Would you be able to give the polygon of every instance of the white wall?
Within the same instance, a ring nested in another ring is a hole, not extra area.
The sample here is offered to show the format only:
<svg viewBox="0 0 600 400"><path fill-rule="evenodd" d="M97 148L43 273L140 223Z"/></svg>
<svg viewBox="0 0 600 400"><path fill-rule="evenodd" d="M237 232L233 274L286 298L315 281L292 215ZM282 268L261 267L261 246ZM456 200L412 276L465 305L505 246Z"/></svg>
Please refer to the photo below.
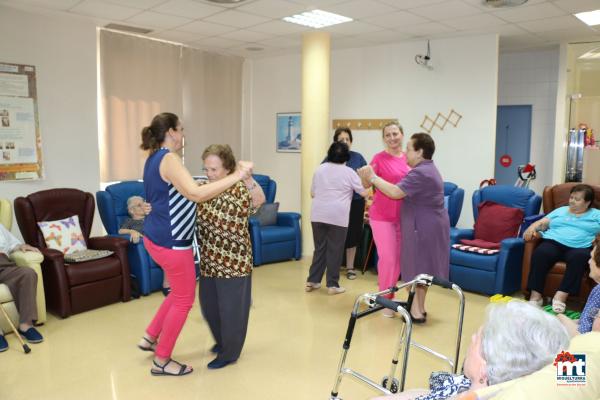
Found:
<svg viewBox="0 0 600 400"><path fill-rule="evenodd" d="M434 118L438 112L447 114L452 108L463 116L456 128L448 125L443 132L436 128L431 132L437 147L434 159L445 180L455 182L466 190L465 201L459 225L466 227L472 225L471 194L481 180L493 176L497 93L498 38L494 36L465 37L432 41L431 46L434 68L431 72L414 63L414 55L423 53L426 44L421 41L356 49L333 51L331 67L331 118L399 118L407 135L423 130L419 126L426 114ZM271 175L278 183L277 198L283 210L300 211L300 155L275 152L275 116L277 112L301 111L301 60L299 54L248 61L245 70L245 81L244 118L244 133L250 137L244 140L244 155L255 160L257 172ZM367 159L382 148L380 131L357 132L353 149L362 152Z"/></svg>
<svg viewBox="0 0 600 400"><path fill-rule="evenodd" d="M537 177L529 187L541 196L544 186L554 184L552 175L555 126L556 106L559 60L559 47L553 49L525 52L499 53L498 105L532 105L532 121L530 161L536 165Z"/></svg>
<svg viewBox="0 0 600 400"><path fill-rule="evenodd" d="M52 16L32 14L0 5L0 62L35 65L37 72L37 83L38 105L45 178L37 181L9 182L0 182L0 196L11 200L43 189L66 187L88 191L94 194L99 187L97 107L96 90L96 29L94 24ZM101 221L96 214L93 233L100 233ZM15 221L12 231L17 237L22 238Z"/></svg>

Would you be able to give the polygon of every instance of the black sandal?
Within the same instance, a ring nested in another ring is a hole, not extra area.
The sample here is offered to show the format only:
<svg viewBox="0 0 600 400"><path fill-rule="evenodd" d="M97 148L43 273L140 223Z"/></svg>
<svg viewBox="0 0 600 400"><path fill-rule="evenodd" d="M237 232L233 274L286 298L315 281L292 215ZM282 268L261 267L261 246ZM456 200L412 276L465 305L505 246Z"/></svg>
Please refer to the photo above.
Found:
<svg viewBox="0 0 600 400"><path fill-rule="evenodd" d="M154 352L156 348L156 341L154 341L154 342L144 336L141 338L146 341L149 345L150 346L143 346L139 344L137 346L140 350Z"/></svg>
<svg viewBox="0 0 600 400"><path fill-rule="evenodd" d="M165 364L161 366L154 359L153 362L154 366L160 369L160 370L151 369L151 374L154 376L182 376L191 373L194 369L187 370L187 364L182 364L174 360L169 359ZM176 364L180 366L180 369L178 373L173 373L165 371L165 367L167 367L171 362Z"/></svg>

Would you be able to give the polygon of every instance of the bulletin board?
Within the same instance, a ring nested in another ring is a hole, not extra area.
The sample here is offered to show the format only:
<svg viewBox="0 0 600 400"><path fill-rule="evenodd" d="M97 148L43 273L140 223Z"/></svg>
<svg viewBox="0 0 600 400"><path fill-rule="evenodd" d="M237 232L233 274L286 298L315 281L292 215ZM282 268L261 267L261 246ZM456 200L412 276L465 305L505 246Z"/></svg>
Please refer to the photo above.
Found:
<svg viewBox="0 0 600 400"><path fill-rule="evenodd" d="M0 62L0 181L29 180L41 179L43 176L41 142L39 123L36 84L36 71L35 66Z"/></svg>

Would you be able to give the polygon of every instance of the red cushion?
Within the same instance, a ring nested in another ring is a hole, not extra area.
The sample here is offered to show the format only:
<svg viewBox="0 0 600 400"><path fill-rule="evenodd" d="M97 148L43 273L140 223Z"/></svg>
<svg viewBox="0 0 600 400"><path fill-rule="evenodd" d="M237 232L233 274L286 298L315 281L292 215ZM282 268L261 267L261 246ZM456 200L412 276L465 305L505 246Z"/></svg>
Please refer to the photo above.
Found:
<svg viewBox="0 0 600 400"><path fill-rule="evenodd" d="M475 239L480 239L488 242L499 243L504 239L517 236L524 216L523 209L509 207L489 201L485 201L478 206L479 214L474 226L474 235Z"/></svg>
<svg viewBox="0 0 600 400"><path fill-rule="evenodd" d="M496 242L490 242L480 239L468 240L470 239L463 239L459 241L461 242L461 243L466 245L471 246L488 249L500 249L500 243Z"/></svg>

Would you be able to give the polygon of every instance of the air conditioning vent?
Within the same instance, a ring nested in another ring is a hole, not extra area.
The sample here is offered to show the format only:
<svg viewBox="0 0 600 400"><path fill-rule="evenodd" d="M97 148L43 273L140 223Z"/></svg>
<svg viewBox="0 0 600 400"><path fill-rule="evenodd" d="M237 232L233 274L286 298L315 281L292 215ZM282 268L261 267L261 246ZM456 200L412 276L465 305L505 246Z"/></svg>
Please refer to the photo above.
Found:
<svg viewBox="0 0 600 400"><path fill-rule="evenodd" d="M489 7L495 8L512 7L518 6L522 5L528 1L529 0L483 0L483 4Z"/></svg>
<svg viewBox="0 0 600 400"><path fill-rule="evenodd" d="M106 25L105 24L105 28L115 30L133 33L140 34L147 34L153 31L154 30L150 29L136 27L118 24L110 23Z"/></svg>

